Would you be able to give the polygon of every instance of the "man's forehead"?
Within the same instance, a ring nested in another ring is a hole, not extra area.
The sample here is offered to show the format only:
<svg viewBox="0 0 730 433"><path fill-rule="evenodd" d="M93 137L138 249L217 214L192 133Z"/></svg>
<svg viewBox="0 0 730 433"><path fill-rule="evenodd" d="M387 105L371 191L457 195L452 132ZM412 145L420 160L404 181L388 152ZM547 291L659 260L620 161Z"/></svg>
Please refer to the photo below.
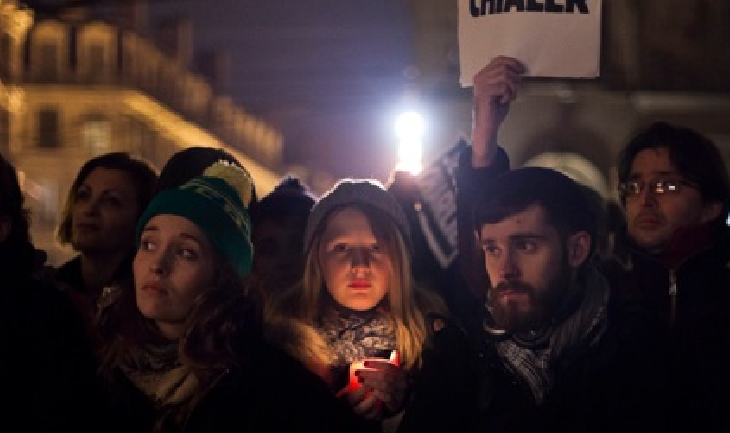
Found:
<svg viewBox="0 0 730 433"><path fill-rule="evenodd" d="M630 177L638 177L674 174L678 174L678 170L671 160L669 150L663 147L656 147L642 150L633 159L630 172Z"/></svg>
<svg viewBox="0 0 730 433"><path fill-rule="evenodd" d="M479 233L482 239L487 239L508 238L518 236L541 236L550 230L544 209L541 205L533 204L524 210L511 215L495 223L485 223L481 225Z"/></svg>

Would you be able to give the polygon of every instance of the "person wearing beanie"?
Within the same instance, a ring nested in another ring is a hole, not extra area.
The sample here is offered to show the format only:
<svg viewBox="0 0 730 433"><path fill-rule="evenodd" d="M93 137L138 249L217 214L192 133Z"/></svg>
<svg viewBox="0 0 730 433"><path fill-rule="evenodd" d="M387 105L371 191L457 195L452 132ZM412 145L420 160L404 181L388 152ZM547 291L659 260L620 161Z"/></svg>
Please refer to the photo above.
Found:
<svg viewBox="0 0 730 433"><path fill-rule="evenodd" d="M296 357L322 377L334 393L349 404L362 421L365 428L380 432L381 422L400 412L408 387L408 375L415 373L427 336L427 316L431 313L446 314L442 302L432 294L415 286L410 271L410 237L409 228L401 208L380 182L369 179L342 179L312 207L304 237L305 270L304 277L300 284L289 289L268 308L266 315L268 338Z"/></svg>
<svg viewBox="0 0 730 433"><path fill-rule="evenodd" d="M252 180L243 169L221 160L180 186L163 190L154 197L139 219L136 235L138 249L133 262L133 283L127 286L117 286L106 293L100 317L100 327L104 335L100 374L106 386L109 408L107 431L130 432L330 431L351 431L353 418L346 406L334 398L323 383L294 359L263 341L260 303L255 291L246 290L243 280L251 270L254 251L250 241L251 225L248 209L251 201Z"/></svg>
<svg viewBox="0 0 730 433"><path fill-rule="evenodd" d="M187 182L193 178L201 175L203 171L213 164L219 161L225 161L242 169L250 175L237 158L223 148L207 146L195 146L180 150L173 154L167 161L160 172L159 178L156 187L156 192L160 192L169 188L176 188ZM255 185L251 184L251 206L255 205L258 199L255 189Z"/></svg>
<svg viewBox="0 0 730 433"><path fill-rule="evenodd" d="M268 296L282 291L298 282L302 277L304 268L303 239L308 215L315 202L315 196L295 177L287 176L281 180L271 193L265 196L257 203L251 206L251 219L253 228L252 242L256 251L254 258L252 276L256 284L260 284L263 293Z"/></svg>

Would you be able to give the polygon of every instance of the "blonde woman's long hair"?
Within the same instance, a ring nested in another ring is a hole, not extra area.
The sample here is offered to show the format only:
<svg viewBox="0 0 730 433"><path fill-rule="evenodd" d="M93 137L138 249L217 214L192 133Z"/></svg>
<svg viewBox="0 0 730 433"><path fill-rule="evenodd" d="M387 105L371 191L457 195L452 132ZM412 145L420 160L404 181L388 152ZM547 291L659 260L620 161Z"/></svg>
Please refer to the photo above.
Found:
<svg viewBox="0 0 730 433"><path fill-rule="evenodd" d="M436 295L416 286L411 273L410 251L395 223L385 214L370 206L353 204L338 208L329 214L316 230L310 247L306 254L305 269L301 283L291 288L266 309L267 322L271 325L268 334L271 340L300 359L311 368L313 363L320 365L332 358L327 352L326 344L316 330L318 317L323 313L328 296L318 252L327 221L337 212L346 208L356 208L366 216L378 241L383 243L391 261L392 275L384 301L395 326L396 344L401 356L401 365L408 370L416 366L425 343L428 330L427 313L446 314L446 309L442 301ZM294 325L291 318L300 324Z"/></svg>

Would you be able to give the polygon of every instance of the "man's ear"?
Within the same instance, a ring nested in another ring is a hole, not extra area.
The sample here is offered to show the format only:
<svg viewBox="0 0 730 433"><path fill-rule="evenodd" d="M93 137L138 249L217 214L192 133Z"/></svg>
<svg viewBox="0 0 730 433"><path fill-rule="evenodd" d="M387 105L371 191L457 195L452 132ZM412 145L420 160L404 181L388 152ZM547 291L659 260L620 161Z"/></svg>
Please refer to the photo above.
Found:
<svg viewBox="0 0 730 433"><path fill-rule="evenodd" d="M0 216L0 243L4 242L9 237L12 228L12 224L9 216Z"/></svg>
<svg viewBox="0 0 730 433"><path fill-rule="evenodd" d="M705 223L717 219L720 215L723 208L723 203L718 201L708 203L704 204L701 214L701 223Z"/></svg>
<svg viewBox="0 0 730 433"><path fill-rule="evenodd" d="M567 241L568 259L568 263L571 268L577 268L583 264L587 259L591 250L591 236L585 231L580 231L572 235L568 236Z"/></svg>

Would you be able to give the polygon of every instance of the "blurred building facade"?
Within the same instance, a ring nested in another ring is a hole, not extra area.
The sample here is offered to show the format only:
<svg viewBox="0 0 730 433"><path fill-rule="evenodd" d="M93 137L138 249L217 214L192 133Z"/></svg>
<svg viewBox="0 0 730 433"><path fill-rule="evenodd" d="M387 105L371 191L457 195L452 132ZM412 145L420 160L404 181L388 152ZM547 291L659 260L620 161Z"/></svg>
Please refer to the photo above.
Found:
<svg viewBox="0 0 730 433"><path fill-rule="evenodd" d="M146 21L146 2L134 0L125 2L106 19L93 16L84 8L60 8L61 13L44 16L13 0L0 0L0 152L18 168L31 212L34 240L39 248L46 250L52 264L66 259L71 252L58 248L53 235L68 189L82 164L90 158L111 151L124 151L147 160L160 169L174 151L193 146L210 146L223 148L236 156L252 174L261 196L271 190L278 183L282 137L277 130L233 103L225 93L225 57L208 55L200 73L193 72L192 34L189 23L183 19L171 19L154 29L159 38L152 39Z"/></svg>
<svg viewBox="0 0 730 433"><path fill-rule="evenodd" d="M707 0L603 0L601 78L593 80L527 79L501 131L500 141L510 156L514 167L535 164L555 167L592 186L607 198L615 198L615 163L619 151L636 130L655 120L663 120L697 129L715 141L730 167L730 25L730 2ZM459 59L457 33L457 3L438 0L409 0L413 18L413 69L408 73L414 77L411 91L428 118L434 119L425 147L433 156L441 151L459 135L471 132L471 89L459 88Z"/></svg>

